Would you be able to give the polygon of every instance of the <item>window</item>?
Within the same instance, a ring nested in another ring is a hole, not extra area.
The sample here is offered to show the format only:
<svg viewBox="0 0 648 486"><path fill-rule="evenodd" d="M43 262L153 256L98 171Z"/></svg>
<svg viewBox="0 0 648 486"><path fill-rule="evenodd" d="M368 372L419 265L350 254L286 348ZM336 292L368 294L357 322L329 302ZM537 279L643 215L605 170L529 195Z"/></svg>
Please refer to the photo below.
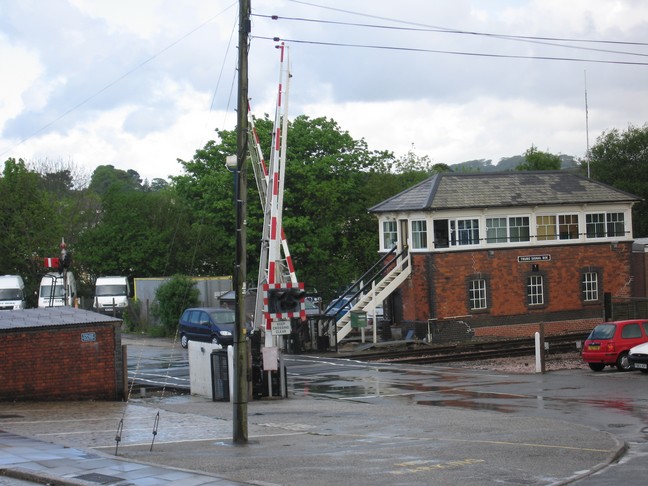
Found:
<svg viewBox="0 0 648 486"><path fill-rule="evenodd" d="M540 305L544 304L543 275L534 275L527 278L527 300L529 305Z"/></svg>
<svg viewBox="0 0 648 486"><path fill-rule="evenodd" d="M199 311L193 310L195 311L191 311L189 318L189 322L194 325L198 325L200 322L201 312Z"/></svg>
<svg viewBox="0 0 648 486"><path fill-rule="evenodd" d="M552 215L548 215L544 216L536 216L537 236L538 241L552 240L556 240L556 217Z"/></svg>
<svg viewBox="0 0 648 486"><path fill-rule="evenodd" d="M561 240L566 239L579 239L579 231L578 214L571 214L569 215L559 215L559 237Z"/></svg>
<svg viewBox="0 0 648 486"><path fill-rule="evenodd" d="M469 286L469 304L471 310L479 310L487 308L486 287L486 279L477 279L475 280L471 280Z"/></svg>
<svg viewBox="0 0 648 486"><path fill-rule="evenodd" d="M449 227L448 220L443 219L441 220L433 220L434 242L434 248L449 248Z"/></svg>
<svg viewBox="0 0 648 486"><path fill-rule="evenodd" d="M614 213L594 213L586 215L586 232L587 238L619 237L625 236L625 222L624 213L620 212Z"/></svg>
<svg viewBox="0 0 648 486"><path fill-rule="evenodd" d="M600 238L605 237L605 213L596 213L594 214L586 214L586 232L587 238Z"/></svg>
<svg viewBox="0 0 648 486"><path fill-rule="evenodd" d="M621 333L621 337L625 339L634 339L643 337L640 327L638 323L632 323L624 326Z"/></svg>
<svg viewBox="0 0 648 486"><path fill-rule="evenodd" d="M397 225L396 221L383 221L383 236L384 240L383 249L387 250L391 250L397 243Z"/></svg>
<svg viewBox="0 0 648 486"><path fill-rule="evenodd" d="M620 237L625 236L624 213L608 213L606 218L607 224L607 237L613 237L617 236Z"/></svg>
<svg viewBox="0 0 648 486"><path fill-rule="evenodd" d="M412 244L414 249L427 249L427 222L424 220L416 220L412 222Z"/></svg>
<svg viewBox="0 0 648 486"><path fill-rule="evenodd" d="M505 243L508 241L507 232L507 219L504 217L500 218L486 218L487 236L487 243Z"/></svg>
<svg viewBox="0 0 648 486"><path fill-rule="evenodd" d="M509 228L510 242L525 242L529 241L530 237L529 228L529 217L509 217Z"/></svg>
<svg viewBox="0 0 648 486"><path fill-rule="evenodd" d="M479 219L461 219L459 220L450 220L450 235L451 245L475 245L479 243Z"/></svg>
<svg viewBox="0 0 648 486"><path fill-rule="evenodd" d="M582 279L582 286L583 300L588 302L595 301L599 301L598 292L598 273L594 272L584 272Z"/></svg>

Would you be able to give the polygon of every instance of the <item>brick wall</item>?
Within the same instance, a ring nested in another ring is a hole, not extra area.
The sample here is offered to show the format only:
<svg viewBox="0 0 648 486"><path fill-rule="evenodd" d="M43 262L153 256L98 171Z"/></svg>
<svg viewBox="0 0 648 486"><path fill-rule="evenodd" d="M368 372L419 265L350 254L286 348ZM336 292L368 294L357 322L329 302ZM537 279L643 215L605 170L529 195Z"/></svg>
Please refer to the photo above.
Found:
<svg viewBox="0 0 648 486"><path fill-rule="evenodd" d="M94 324L10 329L1 332L0 360L2 368L0 383L0 400L55 400L94 399L115 400L121 397L121 342L116 325L109 323ZM84 333L94 333L96 340L87 342L81 339Z"/></svg>
<svg viewBox="0 0 648 486"><path fill-rule="evenodd" d="M529 323L527 324L506 325L498 326L487 326L474 329L475 337L480 338L529 338L534 336L536 332L540 332L540 327L539 323ZM545 336L550 336L582 332L583 336L583 340L596 325L602 322L601 318L595 319L583 319L570 321L544 322L544 330Z"/></svg>
<svg viewBox="0 0 648 486"><path fill-rule="evenodd" d="M431 318L437 319L462 318L473 328L476 336L488 334L487 327L502 335L515 335L515 330L506 328L512 325L534 327L539 322L555 322L556 329L563 328L568 331L591 328L593 322L600 321L603 314L603 293L608 292L615 296L629 296L631 292L631 242L614 244L606 243L580 245L570 245L503 249L412 254L412 275L402 286L403 321L426 321ZM489 308L484 311L472 312L469 307L468 294L468 282L475 277L486 278ZM543 275L546 284L545 305L530 308L526 302L526 277L534 272ZM581 274L586 268L599 272L599 301L592 303L582 301ZM549 255L551 260L519 263L517 256ZM520 333L528 333L522 326Z"/></svg>

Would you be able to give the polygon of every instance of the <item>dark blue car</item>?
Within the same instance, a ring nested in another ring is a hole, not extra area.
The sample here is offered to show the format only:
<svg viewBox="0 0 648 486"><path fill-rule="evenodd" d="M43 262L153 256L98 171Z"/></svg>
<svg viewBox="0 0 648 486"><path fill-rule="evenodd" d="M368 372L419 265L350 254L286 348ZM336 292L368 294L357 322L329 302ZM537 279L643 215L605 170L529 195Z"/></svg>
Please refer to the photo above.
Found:
<svg viewBox="0 0 648 486"><path fill-rule="evenodd" d="M184 311L179 321L179 329L181 346L187 349L189 340L219 344L225 347L233 344L235 321L235 311L232 309L203 307L205 308L189 308Z"/></svg>
<svg viewBox="0 0 648 486"><path fill-rule="evenodd" d="M351 299L347 297L343 298L338 298L333 300L329 305L326 312L326 315L331 316L335 316L336 321L340 320L345 314L349 312L352 306Z"/></svg>

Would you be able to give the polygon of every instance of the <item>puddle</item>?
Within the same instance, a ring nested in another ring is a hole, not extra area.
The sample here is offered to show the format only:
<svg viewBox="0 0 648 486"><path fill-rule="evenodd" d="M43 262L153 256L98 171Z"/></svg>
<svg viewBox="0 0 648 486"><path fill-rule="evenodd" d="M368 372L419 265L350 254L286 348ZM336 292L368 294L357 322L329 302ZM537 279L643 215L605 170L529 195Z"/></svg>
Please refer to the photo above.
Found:
<svg viewBox="0 0 648 486"><path fill-rule="evenodd" d="M421 405L425 405L439 407L448 407L475 410L482 410L495 411L503 413L512 413L516 411L516 409L512 407L499 404L472 401L456 400L418 400L416 403Z"/></svg>

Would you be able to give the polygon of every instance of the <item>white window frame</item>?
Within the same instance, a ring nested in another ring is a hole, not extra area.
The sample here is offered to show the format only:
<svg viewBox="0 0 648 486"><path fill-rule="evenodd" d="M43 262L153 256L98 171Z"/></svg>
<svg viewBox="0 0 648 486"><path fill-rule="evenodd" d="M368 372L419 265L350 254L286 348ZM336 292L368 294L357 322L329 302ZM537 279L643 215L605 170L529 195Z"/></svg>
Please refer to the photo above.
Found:
<svg viewBox="0 0 648 486"><path fill-rule="evenodd" d="M479 222L479 218L475 217L476 218L457 218L449 220L449 226L450 246L475 246L480 244Z"/></svg>
<svg viewBox="0 0 648 486"><path fill-rule="evenodd" d="M385 220L382 225L383 237L383 250L390 250L397 244L398 240L398 226L396 220ZM391 227L393 224L393 230Z"/></svg>
<svg viewBox="0 0 648 486"><path fill-rule="evenodd" d="M469 304L471 310L480 310L487 309L487 285L485 279L474 279L470 281L469 288Z"/></svg>
<svg viewBox="0 0 648 486"><path fill-rule="evenodd" d="M497 216L487 217L485 222L486 228L486 244L509 243L508 228L508 217L504 215L502 216ZM496 221L498 226L488 226ZM504 225L501 225L502 221Z"/></svg>
<svg viewBox="0 0 648 486"><path fill-rule="evenodd" d="M583 300L586 302L597 302L599 299L599 293L598 272L584 272L582 275L582 286Z"/></svg>
<svg viewBox="0 0 648 486"><path fill-rule="evenodd" d="M625 213L618 211L620 212L606 212L606 235L609 237L625 237L626 233L625 222Z"/></svg>
<svg viewBox="0 0 648 486"><path fill-rule="evenodd" d="M427 220L423 219L410 220L411 227L412 249L424 250L428 248L427 237Z"/></svg>
<svg viewBox="0 0 648 486"><path fill-rule="evenodd" d="M561 240L574 240L580 238L579 229L579 225L580 219L578 213L567 213L563 214L558 214L558 238ZM566 227L567 231L563 233L560 229ZM575 228L575 237L572 237L573 231ZM563 235L567 235L564 238ZM566 221L569 219L569 222Z"/></svg>
<svg viewBox="0 0 648 486"><path fill-rule="evenodd" d="M603 211L586 213L585 217L586 229L586 239L613 238L625 238L629 230L626 221L626 211L612 211ZM592 221L595 217L597 221ZM591 227L595 231L590 231Z"/></svg>
<svg viewBox="0 0 648 486"><path fill-rule="evenodd" d="M544 279L543 275L528 275L526 283L526 292L528 305L533 306L540 305L544 305Z"/></svg>
<svg viewBox="0 0 648 486"><path fill-rule="evenodd" d="M557 223L558 217L554 214L536 214L536 241L552 241L557 239Z"/></svg>
<svg viewBox="0 0 648 486"><path fill-rule="evenodd" d="M508 221L509 243L529 242L531 238L530 229L530 221L531 219L529 215L517 215L513 216L508 216ZM519 234L513 237L513 229L521 233L520 228L526 228L527 232L526 236ZM511 224L513 220L526 220L526 225L515 225L515 226Z"/></svg>
<svg viewBox="0 0 648 486"><path fill-rule="evenodd" d="M595 213L586 213L585 217L586 231L586 238L590 239L601 238L606 238L606 212L597 212ZM594 218L598 219L595 221L590 221ZM591 227L594 231L590 232Z"/></svg>

